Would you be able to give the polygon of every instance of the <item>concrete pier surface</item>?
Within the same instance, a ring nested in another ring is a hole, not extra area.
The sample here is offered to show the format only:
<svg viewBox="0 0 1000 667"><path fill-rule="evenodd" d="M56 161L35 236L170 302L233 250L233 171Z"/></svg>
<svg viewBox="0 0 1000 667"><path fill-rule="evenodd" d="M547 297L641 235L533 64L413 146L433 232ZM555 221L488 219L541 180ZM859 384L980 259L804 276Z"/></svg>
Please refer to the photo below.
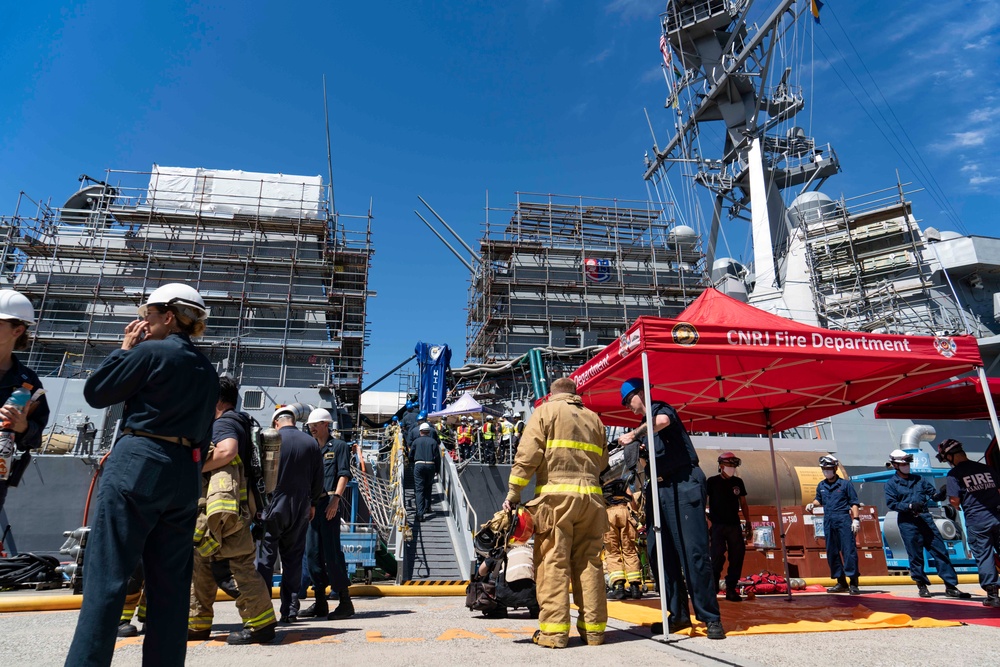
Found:
<svg viewBox="0 0 1000 667"><path fill-rule="evenodd" d="M544 649L530 643L537 623L520 610L512 611L507 619L486 619L467 610L461 596L355 598L356 616L346 621L305 620L279 627L277 639L269 645L236 647L224 644L227 633L241 626L234 602L218 602L212 640L188 643L187 665L210 667L327 664L345 658L362 665L506 665L564 665L572 663L645 665L663 662L699 665L757 665L790 666L839 664L913 666L959 662L966 667L997 664L996 648L1000 643L1000 610L985 609L977 599L944 605L939 595L929 610L954 609L971 620L966 626L732 636L723 641L684 637L668 644L651 639L649 628L613 618L609 623L605 646L587 647L574 635L567 650ZM68 611L0 613L0 652L6 665L62 666L80 612ZM141 665L142 636L118 641L114 666ZM893 586L873 595L916 598L915 586ZM745 601L741 614L752 613L753 601ZM850 599L864 606L865 594ZM976 595L979 587L965 586Z"/></svg>

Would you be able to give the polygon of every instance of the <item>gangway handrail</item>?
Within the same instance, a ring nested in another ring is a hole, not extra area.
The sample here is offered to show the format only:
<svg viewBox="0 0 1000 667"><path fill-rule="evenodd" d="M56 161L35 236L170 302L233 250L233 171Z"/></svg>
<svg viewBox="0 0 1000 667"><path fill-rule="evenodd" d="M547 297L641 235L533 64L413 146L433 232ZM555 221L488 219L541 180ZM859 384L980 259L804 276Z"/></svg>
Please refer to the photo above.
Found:
<svg viewBox="0 0 1000 667"><path fill-rule="evenodd" d="M462 486L455 462L442 444L439 449L441 460L441 481L445 496L448 502L448 511L455 529L454 542L459 569L464 579L470 579L475 558L473 535L478 528L478 516Z"/></svg>

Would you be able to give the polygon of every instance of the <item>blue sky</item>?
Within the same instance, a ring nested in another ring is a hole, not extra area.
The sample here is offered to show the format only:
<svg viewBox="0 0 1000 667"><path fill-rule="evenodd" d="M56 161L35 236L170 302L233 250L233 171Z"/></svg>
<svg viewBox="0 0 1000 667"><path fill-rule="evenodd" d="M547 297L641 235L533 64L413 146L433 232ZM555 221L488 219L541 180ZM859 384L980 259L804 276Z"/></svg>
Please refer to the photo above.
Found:
<svg viewBox="0 0 1000 667"><path fill-rule="evenodd" d="M342 213L364 213L374 198L376 252L370 285L380 295L369 303L372 337L366 365L371 380L409 355L418 339L452 345L455 366L464 358L468 273L412 214L422 194L470 243L479 238L487 189L492 207L510 204L518 191L645 199L642 158L651 143L642 108L647 107L662 145L667 137L666 89L659 64L657 18L665 3L634 0L537 0L505 3L460 1L349 2L51 2L36 0L8 5L0 30L0 213L12 213L19 191L59 204L75 190L81 172L97 176L107 168L147 170L152 164L327 175L320 76L328 79L337 207ZM942 190L961 220L957 223L928 195L915 195L915 213L926 226L995 235L1000 167L995 157L1000 107L997 52L1000 2L918 2L886 10L884 4L829 0L815 35L811 124L801 121L822 143L833 142L846 172L823 188L834 197L894 186L897 168L903 181L930 180ZM893 151L890 131L875 129L857 99L866 99L850 78L868 71L891 107L867 112L903 128L924 159L925 171Z"/></svg>

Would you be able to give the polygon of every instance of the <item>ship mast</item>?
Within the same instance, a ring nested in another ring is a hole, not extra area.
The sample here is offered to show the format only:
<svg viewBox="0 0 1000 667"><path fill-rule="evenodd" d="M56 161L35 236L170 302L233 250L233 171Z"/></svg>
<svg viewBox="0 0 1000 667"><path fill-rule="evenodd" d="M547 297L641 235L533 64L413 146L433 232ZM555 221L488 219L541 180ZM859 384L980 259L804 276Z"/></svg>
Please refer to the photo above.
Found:
<svg viewBox="0 0 1000 667"><path fill-rule="evenodd" d="M707 250L706 270L712 271L723 208L730 218L746 218L749 210L752 233L755 277L748 300L754 305L783 314L803 315L803 303L812 301L810 294L795 294L794 287L784 285L786 271L782 261L788 247L792 230L781 193L788 188L815 189L840 170L838 158L830 146L820 148L796 126L780 137L767 134L795 116L805 106L801 90L789 84L790 69L785 70L777 84L769 87L776 44L809 5L798 0L802 7L795 12L796 0L782 0L762 22L749 26L746 21L754 0L671 0L660 20L667 49L664 53L671 90L665 106L676 110L676 132L664 149L654 146L644 177L657 183L675 162L693 169L693 181L714 193L713 215ZM713 158L701 156L699 139L703 126L725 124L725 141L720 155Z"/></svg>

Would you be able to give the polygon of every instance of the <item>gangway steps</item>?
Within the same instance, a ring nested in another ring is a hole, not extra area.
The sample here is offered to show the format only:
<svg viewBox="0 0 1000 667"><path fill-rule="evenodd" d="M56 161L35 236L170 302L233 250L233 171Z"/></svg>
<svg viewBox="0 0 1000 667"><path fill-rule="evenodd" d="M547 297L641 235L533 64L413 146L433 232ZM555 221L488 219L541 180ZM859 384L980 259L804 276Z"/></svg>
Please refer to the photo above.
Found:
<svg viewBox="0 0 1000 667"><path fill-rule="evenodd" d="M408 468L404 477L404 500L407 512L408 523L411 527L413 539L407 543L403 580L452 580L459 581L463 579L458 563L448 521L447 509L441 484L436 480L432 492L431 516L424 520L418 520L415 513L415 495L412 469Z"/></svg>

